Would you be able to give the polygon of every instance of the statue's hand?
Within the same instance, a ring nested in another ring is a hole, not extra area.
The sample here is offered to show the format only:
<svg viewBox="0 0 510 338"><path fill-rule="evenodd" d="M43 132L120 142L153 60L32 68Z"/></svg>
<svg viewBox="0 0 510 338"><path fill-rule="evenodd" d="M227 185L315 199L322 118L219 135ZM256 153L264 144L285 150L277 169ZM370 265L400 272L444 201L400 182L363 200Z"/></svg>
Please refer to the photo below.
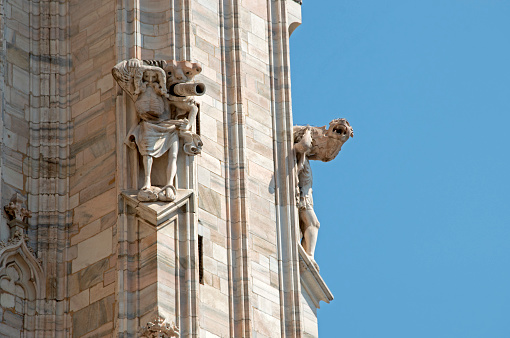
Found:
<svg viewBox="0 0 510 338"><path fill-rule="evenodd" d="M300 161L297 166L297 169L298 173L301 172L304 166L304 164Z"/></svg>
<svg viewBox="0 0 510 338"><path fill-rule="evenodd" d="M137 59L136 59L132 58L134 59L129 59L127 62L126 66L129 68L138 68L140 64L140 61Z"/></svg>
<svg viewBox="0 0 510 338"><path fill-rule="evenodd" d="M308 127L305 132L302 141L304 146L306 147L307 151L310 151L312 147L312 142L311 129L312 128Z"/></svg>
<svg viewBox="0 0 510 338"><path fill-rule="evenodd" d="M309 127L305 130L305 131L303 136L299 142L295 144L295 147L296 151L304 155L308 154L311 151L312 147L312 140L311 131Z"/></svg>
<svg viewBox="0 0 510 338"><path fill-rule="evenodd" d="M188 119L185 118L180 120L179 121L176 125L178 129L182 130L186 130L190 128Z"/></svg>

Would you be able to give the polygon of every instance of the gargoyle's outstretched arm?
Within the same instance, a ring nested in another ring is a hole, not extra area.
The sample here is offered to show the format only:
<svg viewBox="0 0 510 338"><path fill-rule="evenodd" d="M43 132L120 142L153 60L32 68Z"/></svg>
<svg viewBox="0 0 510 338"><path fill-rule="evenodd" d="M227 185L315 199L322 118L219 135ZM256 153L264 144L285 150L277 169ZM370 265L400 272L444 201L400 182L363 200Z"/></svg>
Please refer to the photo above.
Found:
<svg viewBox="0 0 510 338"><path fill-rule="evenodd" d="M301 171L304 165L306 158L307 154L308 155L312 148L312 142L311 131L310 127L306 127L306 129L303 136L300 141L295 144L294 147L296 152L297 158L298 172Z"/></svg>

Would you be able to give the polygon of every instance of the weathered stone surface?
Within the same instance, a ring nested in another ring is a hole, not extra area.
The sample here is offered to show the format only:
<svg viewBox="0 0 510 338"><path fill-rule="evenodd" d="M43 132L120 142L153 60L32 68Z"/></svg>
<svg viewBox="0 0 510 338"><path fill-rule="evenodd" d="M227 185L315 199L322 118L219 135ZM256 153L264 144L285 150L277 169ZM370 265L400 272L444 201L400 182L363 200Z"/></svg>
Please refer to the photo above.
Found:
<svg viewBox="0 0 510 338"><path fill-rule="evenodd" d="M89 305L89 297L90 299L89 290L87 289L79 293L74 296L71 297L70 302L70 311L75 312Z"/></svg>
<svg viewBox="0 0 510 338"><path fill-rule="evenodd" d="M112 295L95 302L73 314L72 318L73 328L73 337L80 337L88 332L92 331L113 320L114 309L113 308L115 300L114 294Z"/></svg>
<svg viewBox="0 0 510 338"><path fill-rule="evenodd" d="M83 226L105 215L111 211L116 208L117 197L115 188L110 190L92 199L87 202L80 205L75 209L74 216L74 221L82 226Z"/></svg>
<svg viewBox="0 0 510 338"><path fill-rule="evenodd" d="M199 185L198 193L199 207L205 210L218 217L221 217L221 203L222 203L220 195L214 191L202 185Z"/></svg>
<svg viewBox="0 0 510 338"><path fill-rule="evenodd" d="M89 266L82 270L78 274L78 278L80 290L85 290L98 283L103 281L103 275L105 271L109 268L109 259L104 259Z"/></svg>
<svg viewBox="0 0 510 338"><path fill-rule="evenodd" d="M5 311L3 315L3 322L11 327L20 328L23 326L23 316L10 311Z"/></svg>
<svg viewBox="0 0 510 338"><path fill-rule="evenodd" d="M112 254L112 230L113 229L109 228L86 240L77 244L78 248L78 255L76 259L72 262L72 269L73 273L87 267L92 263L109 256Z"/></svg>

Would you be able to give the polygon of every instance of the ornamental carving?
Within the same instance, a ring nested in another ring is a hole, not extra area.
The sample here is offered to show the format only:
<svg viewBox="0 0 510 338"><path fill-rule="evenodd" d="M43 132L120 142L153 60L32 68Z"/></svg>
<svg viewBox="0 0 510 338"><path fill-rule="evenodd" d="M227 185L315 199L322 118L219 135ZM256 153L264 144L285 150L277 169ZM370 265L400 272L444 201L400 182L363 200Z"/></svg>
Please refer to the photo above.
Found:
<svg viewBox="0 0 510 338"><path fill-rule="evenodd" d="M314 255L320 223L319 222L313 208L312 186L313 180L309 160L319 160L324 162L328 162L334 159L340 151L343 144L351 137L353 137L353 130L348 121L344 119L335 119L329 123L329 128L324 127L299 126L295 126L293 130L294 138L294 146L296 157L298 177L297 200L299 211L299 223L302 236L301 243L303 248L317 268L318 267L314 259Z"/></svg>
<svg viewBox="0 0 510 338"><path fill-rule="evenodd" d="M10 221L15 220L26 223L32 215L30 211L23 207L23 200L20 194L15 193L12 197L8 205L4 206L4 209L8 218Z"/></svg>
<svg viewBox="0 0 510 338"><path fill-rule="evenodd" d="M177 157L180 150L191 156L200 154L203 145L199 135L193 131L193 125L199 112L199 105L193 98L205 94L205 84L193 82L194 77L201 72L201 67L196 63L185 61L169 61L155 60L143 61L136 59L131 59L120 62L112 70L113 76L119 85L129 96L133 100L139 122L130 129L126 138L125 143L133 149L137 149L142 158L144 171L144 183L136 198L141 201L162 201L169 202L174 200L176 196L176 190L174 183L177 172ZM168 160L166 178L166 183L162 188L151 185L151 176L153 159L161 156L168 152Z"/></svg>
<svg viewBox="0 0 510 338"><path fill-rule="evenodd" d="M2 312L11 314L10 318L16 318L20 320L7 320L5 316L0 322L1 331L11 336L39 336L39 327L44 327L43 318L36 316L45 311L45 297L45 279L40 260L36 258L34 251L28 245L28 237L25 232L27 226L26 222L31 215L29 211L23 206L21 195L15 194L4 208L9 220L7 223L10 229L10 237L5 241L0 242L0 290L2 301Z"/></svg>
<svg viewBox="0 0 510 338"><path fill-rule="evenodd" d="M30 253L38 264L42 263L37 259L35 253L31 247L27 245L28 241L28 236L26 233L26 229L28 225L28 218L32 217L32 213L23 206L23 199L21 195L16 192L12 197L8 205L4 206L4 210L6 213L8 219L7 223L10 229L10 237L5 241L0 241L0 250L11 247L18 247L24 244L26 251Z"/></svg>
<svg viewBox="0 0 510 338"><path fill-rule="evenodd" d="M179 337L179 330L177 326L173 323L172 324L166 323L165 319L161 316L157 316L157 318L152 322L150 322L145 326L140 329L140 337L149 338L160 338Z"/></svg>

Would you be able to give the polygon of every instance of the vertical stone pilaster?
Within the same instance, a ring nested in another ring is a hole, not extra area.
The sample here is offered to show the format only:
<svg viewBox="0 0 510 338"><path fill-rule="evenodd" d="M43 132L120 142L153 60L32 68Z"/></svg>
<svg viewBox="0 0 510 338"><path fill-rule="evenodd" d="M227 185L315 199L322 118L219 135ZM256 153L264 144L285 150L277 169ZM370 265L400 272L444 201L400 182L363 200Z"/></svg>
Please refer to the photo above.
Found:
<svg viewBox="0 0 510 338"><path fill-rule="evenodd" d="M293 22L288 19L289 8L297 4L282 0L268 2L268 17L272 20L269 29L271 38L269 42L271 78L271 103L273 130L273 147L275 163L275 178L276 220L278 238L279 262L280 301L282 315L282 334L288 337L301 337L303 333L302 313L299 265L299 257L297 244L300 239L298 218L295 198L296 194L295 169L292 132L293 123L291 105L289 38L289 28Z"/></svg>
<svg viewBox="0 0 510 338"><path fill-rule="evenodd" d="M224 121L224 134L227 153L225 157L225 171L227 242L229 276L231 336L252 337L253 333L250 274L249 213L249 208L247 200L247 176L245 122L245 107L243 103L243 72L242 68L245 61L242 52L241 2L237 0L221 0L219 8L221 33L220 34L222 82Z"/></svg>

